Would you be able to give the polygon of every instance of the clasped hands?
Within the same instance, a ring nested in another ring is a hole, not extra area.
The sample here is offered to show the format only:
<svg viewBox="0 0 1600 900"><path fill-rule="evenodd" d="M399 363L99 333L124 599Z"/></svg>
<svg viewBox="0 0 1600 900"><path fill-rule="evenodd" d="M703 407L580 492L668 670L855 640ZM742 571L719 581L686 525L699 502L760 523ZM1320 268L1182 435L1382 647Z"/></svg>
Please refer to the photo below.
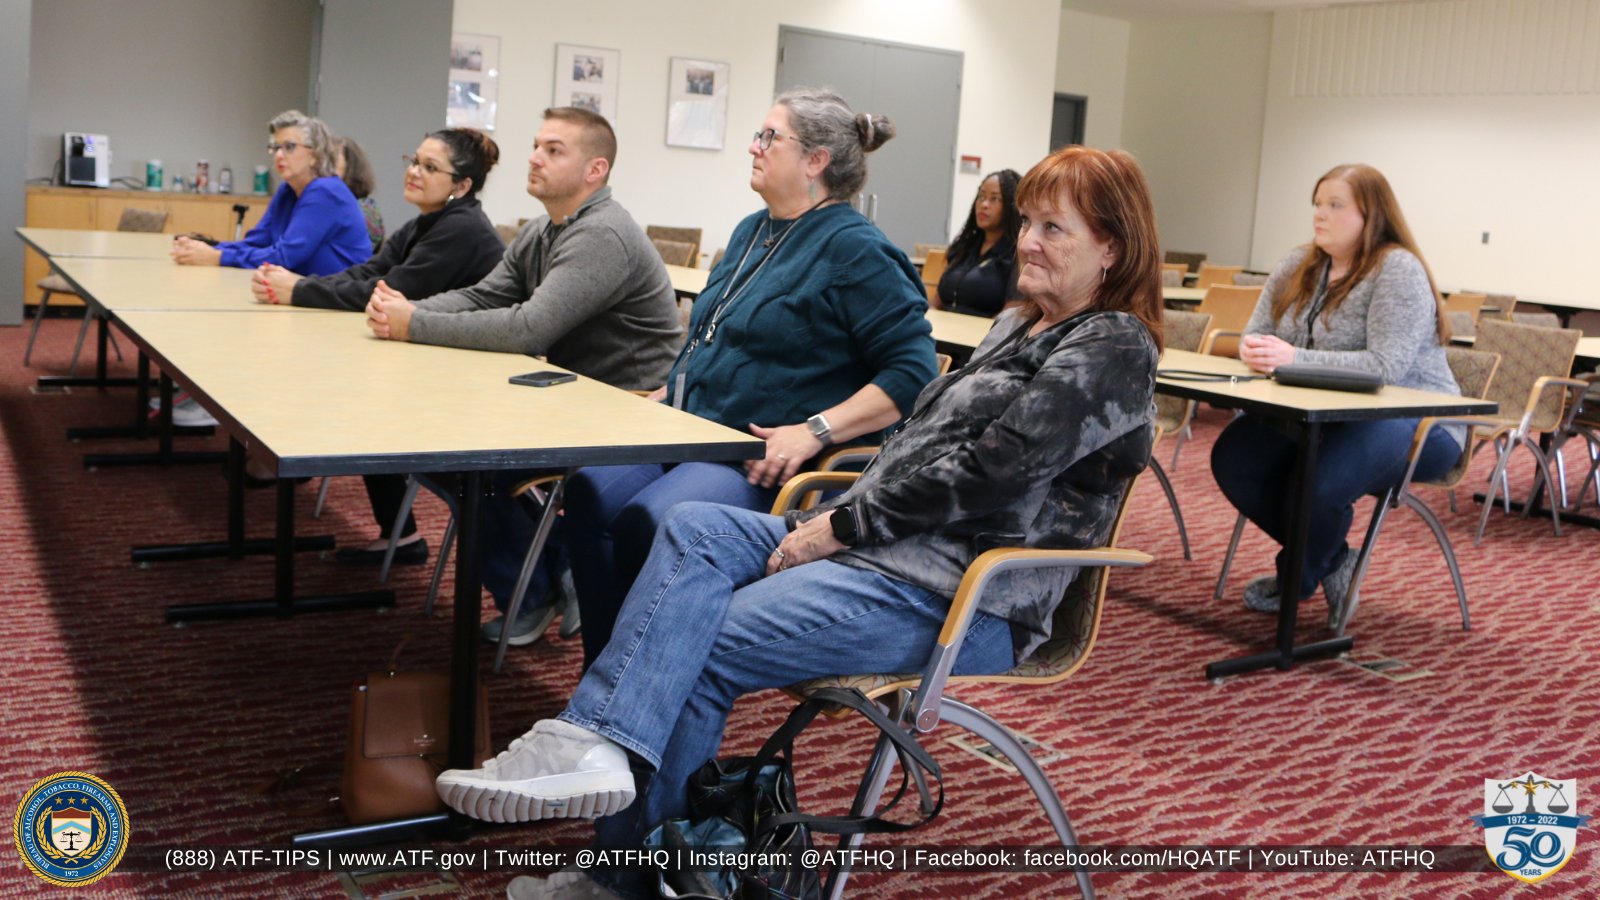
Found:
<svg viewBox="0 0 1600 900"><path fill-rule="evenodd" d="M409 327L415 304L399 292L380 280L375 287L365 311L367 325L377 338L398 341L409 341Z"/></svg>
<svg viewBox="0 0 1600 900"><path fill-rule="evenodd" d="M171 258L180 265L220 265L222 254L220 250L208 244L185 235L179 235L174 239L170 253Z"/></svg>
<svg viewBox="0 0 1600 900"><path fill-rule="evenodd" d="M1254 371L1270 375L1277 367L1293 364L1295 360L1296 347L1275 336L1269 335L1248 335L1240 338L1239 355L1241 360Z"/></svg>
<svg viewBox="0 0 1600 900"><path fill-rule="evenodd" d="M280 265L269 263L264 263L252 274L251 289L256 302L264 304L290 305L294 286L301 280L302 276Z"/></svg>

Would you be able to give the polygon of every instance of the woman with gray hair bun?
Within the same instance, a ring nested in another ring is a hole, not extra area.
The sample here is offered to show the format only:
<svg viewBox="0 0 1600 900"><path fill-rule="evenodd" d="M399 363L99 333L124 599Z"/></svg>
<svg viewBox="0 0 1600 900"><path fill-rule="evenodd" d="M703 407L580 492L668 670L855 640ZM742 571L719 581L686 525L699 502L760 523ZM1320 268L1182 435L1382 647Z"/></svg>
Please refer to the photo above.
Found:
<svg viewBox="0 0 1600 900"><path fill-rule="evenodd" d="M239 241L219 242L214 247L201 240L182 235L175 240L171 256L182 265L222 265L249 269L273 263L305 276L333 274L369 259L373 249L359 202L336 173L336 142L325 123L293 109L279 114L269 124L271 139L267 146L282 182L259 223Z"/></svg>
<svg viewBox="0 0 1600 900"><path fill-rule="evenodd" d="M825 90L795 89L778 96L750 143L750 185L766 204L735 227L726 257L712 271L693 309L687 341L655 399L766 440L764 455L742 466L709 462L583 468L569 481L560 537L569 557L580 610L586 663L592 662L607 645L618 612L651 548L659 522L676 503L698 499L760 510L769 508L780 486L830 445L878 441L883 430L903 417L936 368L921 279L904 254L848 202L866 179L865 155L893 136L893 125L883 116L858 115L840 96ZM536 641L556 612L546 602L547 570L532 582L508 640L519 645ZM514 573L528 541L518 538L485 562L485 570ZM485 638L499 640L504 617L485 628Z"/></svg>

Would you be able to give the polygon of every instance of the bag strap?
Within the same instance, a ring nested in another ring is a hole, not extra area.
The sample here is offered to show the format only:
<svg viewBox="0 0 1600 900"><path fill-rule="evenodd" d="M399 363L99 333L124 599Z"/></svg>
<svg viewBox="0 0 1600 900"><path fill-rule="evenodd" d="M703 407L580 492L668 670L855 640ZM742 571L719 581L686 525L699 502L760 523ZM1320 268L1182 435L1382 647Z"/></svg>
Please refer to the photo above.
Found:
<svg viewBox="0 0 1600 900"><path fill-rule="evenodd" d="M825 688L815 692L792 712L788 720L769 739L758 754L746 779L747 790L752 786L754 774L764 763L774 760L779 745L785 748L792 759L792 739L827 706L835 705L853 709L873 723L890 742L901 762L902 782L894 797L875 814L866 816L820 816L796 812L783 813L765 818L757 825L757 834L763 834L785 826L803 825L813 830L836 834L894 833L906 831L922 826L937 816L942 809L944 798L941 769L938 764L912 735L890 719L877 705L856 689ZM931 775L939 789L933 808L916 821L908 823L890 821L882 817L894 809L906 794L914 777L922 785L922 772Z"/></svg>
<svg viewBox="0 0 1600 900"><path fill-rule="evenodd" d="M1224 382L1233 383L1260 380L1267 380L1271 376L1258 374L1250 375L1238 375L1209 372L1199 370L1173 369L1162 368L1157 370L1156 377L1173 381L1204 382Z"/></svg>

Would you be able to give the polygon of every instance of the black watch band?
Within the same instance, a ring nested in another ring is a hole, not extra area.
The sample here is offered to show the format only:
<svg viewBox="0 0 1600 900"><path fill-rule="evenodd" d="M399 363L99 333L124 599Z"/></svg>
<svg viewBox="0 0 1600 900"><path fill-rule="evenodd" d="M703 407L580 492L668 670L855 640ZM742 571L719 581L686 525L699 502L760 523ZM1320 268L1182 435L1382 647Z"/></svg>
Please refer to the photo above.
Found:
<svg viewBox="0 0 1600 900"><path fill-rule="evenodd" d="M830 525L834 536L836 540L848 547L854 547L860 538L859 524L855 511L852 506L846 505L834 509L830 517Z"/></svg>

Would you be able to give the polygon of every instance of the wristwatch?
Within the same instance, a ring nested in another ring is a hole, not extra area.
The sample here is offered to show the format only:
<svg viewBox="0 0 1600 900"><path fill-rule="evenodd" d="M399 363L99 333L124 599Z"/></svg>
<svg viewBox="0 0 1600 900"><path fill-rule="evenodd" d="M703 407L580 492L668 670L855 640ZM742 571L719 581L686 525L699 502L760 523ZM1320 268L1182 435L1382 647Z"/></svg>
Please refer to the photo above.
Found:
<svg viewBox="0 0 1600 900"><path fill-rule="evenodd" d="M847 547L853 547L859 539L859 524L853 507L849 505L834 508L830 517L830 525L835 539Z"/></svg>
<svg viewBox="0 0 1600 900"><path fill-rule="evenodd" d="M812 435L817 438L824 447L830 446L833 442L832 437L831 427L823 415L819 413L808 418L805 424Z"/></svg>

